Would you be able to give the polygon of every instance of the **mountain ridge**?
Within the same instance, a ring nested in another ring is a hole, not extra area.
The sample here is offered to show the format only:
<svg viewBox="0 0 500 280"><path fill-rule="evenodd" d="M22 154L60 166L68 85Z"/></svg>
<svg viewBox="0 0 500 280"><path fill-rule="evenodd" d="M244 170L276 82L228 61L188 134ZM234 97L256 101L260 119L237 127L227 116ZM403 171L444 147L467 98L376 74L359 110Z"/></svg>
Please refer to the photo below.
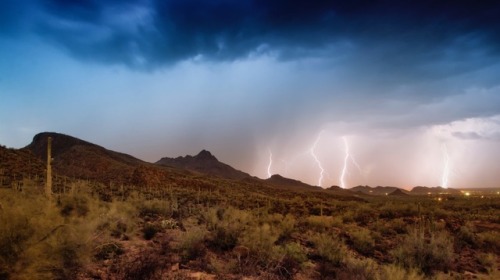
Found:
<svg viewBox="0 0 500 280"><path fill-rule="evenodd" d="M228 179L239 180L251 177L251 175L245 172L238 170L227 164L219 161L214 155L206 150L204 149L194 156L189 155L176 157L177 158L164 157L154 163L157 165L174 167L218 177Z"/></svg>

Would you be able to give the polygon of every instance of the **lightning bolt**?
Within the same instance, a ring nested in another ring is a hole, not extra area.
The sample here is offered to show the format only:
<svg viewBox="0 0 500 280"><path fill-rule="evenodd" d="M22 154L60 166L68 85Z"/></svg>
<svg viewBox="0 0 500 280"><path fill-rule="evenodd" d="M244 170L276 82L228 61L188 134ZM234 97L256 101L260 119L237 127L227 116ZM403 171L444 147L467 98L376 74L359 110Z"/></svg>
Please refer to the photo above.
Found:
<svg viewBox="0 0 500 280"><path fill-rule="evenodd" d="M267 169L268 178L270 178L272 176L271 169L273 163L272 156L272 152L269 148L269 163Z"/></svg>
<svg viewBox="0 0 500 280"><path fill-rule="evenodd" d="M444 188L448 188L450 168L450 160L447 147L446 144L443 144L442 147L443 150L444 164L443 172L441 180L441 186Z"/></svg>
<svg viewBox="0 0 500 280"><path fill-rule="evenodd" d="M318 186L322 187L322 183L324 175L324 169L320 161L315 153L315 149L317 145L321 138L323 131L321 131L318 135L315 142L314 141L312 148L311 146L310 153L311 155L314 159L317 165L320 170L320 175L318 181Z"/></svg>
<svg viewBox="0 0 500 280"><path fill-rule="evenodd" d="M350 154L349 144L347 139L344 135L342 138L343 139L345 155L344 158L344 162L342 170L340 177L340 184L342 188L346 188L347 186L345 180L345 178L348 173L348 165L349 161L357 168L360 173L363 173L363 171L358 163L352 154Z"/></svg>
<svg viewBox="0 0 500 280"><path fill-rule="evenodd" d="M347 171L347 166L350 155L349 154L349 146L347 140L346 136L342 137L344 143L345 155L344 159L344 163L340 177L340 182L341 188L346 188L345 178Z"/></svg>

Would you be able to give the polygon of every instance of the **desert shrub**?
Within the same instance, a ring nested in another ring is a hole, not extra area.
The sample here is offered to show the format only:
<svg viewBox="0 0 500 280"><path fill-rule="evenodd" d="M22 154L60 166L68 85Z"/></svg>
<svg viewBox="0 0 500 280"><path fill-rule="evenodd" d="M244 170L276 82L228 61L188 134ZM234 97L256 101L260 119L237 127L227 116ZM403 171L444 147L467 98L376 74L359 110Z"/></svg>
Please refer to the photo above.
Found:
<svg viewBox="0 0 500 280"><path fill-rule="evenodd" d="M112 259L124 253L123 247L120 243L114 242L108 242L110 243L105 243L100 245L95 248L94 249L95 253L94 254L94 258L98 260L103 260Z"/></svg>
<svg viewBox="0 0 500 280"><path fill-rule="evenodd" d="M184 263L195 259L204 256L206 252L205 244L204 244L206 236L206 231L202 228L192 228L184 233L177 248L179 252Z"/></svg>
<svg viewBox="0 0 500 280"><path fill-rule="evenodd" d="M97 229L101 232L108 234L112 237L117 238L127 239L136 231L138 220L138 212L136 208L131 203L127 202L119 202L115 201L106 205L106 208L102 209L97 219L98 223Z"/></svg>
<svg viewBox="0 0 500 280"><path fill-rule="evenodd" d="M111 266L110 271L117 277L116 279L130 280L141 279L147 280L160 279L164 269L168 266L168 262L163 256L153 249L144 249L137 254L135 258L131 259L123 258L116 262Z"/></svg>
<svg viewBox="0 0 500 280"><path fill-rule="evenodd" d="M264 264L276 258L277 250L275 243L278 239L280 233L276 229L272 229L269 224L265 223L264 225L249 228L243 232L241 238L239 239L239 243L249 248L251 255L257 259L259 263Z"/></svg>
<svg viewBox="0 0 500 280"><path fill-rule="evenodd" d="M478 247L480 242L479 238L475 232L475 228L474 227L471 223L466 223L465 225L461 226L456 234L456 242L459 247L461 247L467 245L474 247Z"/></svg>
<svg viewBox="0 0 500 280"><path fill-rule="evenodd" d="M338 267L344 260L347 254L347 251L343 242L339 237L321 233L322 234L316 234L312 236L310 241L313 243L316 250L317 255L328 262Z"/></svg>
<svg viewBox="0 0 500 280"><path fill-rule="evenodd" d="M491 273L494 269L495 271L496 257L494 254L488 253L480 253L477 255L477 259L479 263L479 264L483 266L485 270L484 272L486 272Z"/></svg>
<svg viewBox="0 0 500 280"><path fill-rule="evenodd" d="M217 226L218 222L223 218L223 214L218 214L218 208L210 208L206 211L204 211L200 213L201 217L202 222L203 220L206 225L208 230L214 230Z"/></svg>
<svg viewBox="0 0 500 280"><path fill-rule="evenodd" d="M499 254L500 254L500 234L497 233L499 232L491 231L487 231L483 232L478 234L478 235L480 239L483 243L484 248L489 252L493 252Z"/></svg>
<svg viewBox="0 0 500 280"><path fill-rule="evenodd" d="M433 216L437 218L438 219L446 219L450 217L452 213L442 208L435 208L433 212Z"/></svg>
<svg viewBox="0 0 500 280"><path fill-rule="evenodd" d="M391 279L392 280L424 280L425 278L418 273L415 269L406 270L406 269L400 266L398 266L394 264L388 264L390 265L385 265L381 267L380 271L377 276L376 279L381 280Z"/></svg>
<svg viewBox="0 0 500 280"><path fill-rule="evenodd" d="M291 234L296 230L295 225L296 227L296 220L294 216L288 213L280 223L281 233L279 237L280 240L285 240L289 238L290 238Z"/></svg>
<svg viewBox="0 0 500 280"><path fill-rule="evenodd" d="M331 216L308 216L305 221L306 227L312 230L319 232L324 232L332 227L333 227L334 221L333 217Z"/></svg>
<svg viewBox="0 0 500 280"><path fill-rule="evenodd" d="M376 262L371 259L356 259L352 257L347 257L345 260L345 266L337 272L337 279L350 279L369 280L376 279L377 274L378 270L378 266Z"/></svg>
<svg viewBox="0 0 500 280"><path fill-rule="evenodd" d="M408 232L407 225L405 221L401 218L397 218L388 222L390 228L396 232L398 234L403 234Z"/></svg>
<svg viewBox="0 0 500 280"><path fill-rule="evenodd" d="M70 195L62 195L58 200L58 205L61 209L60 211L61 215L66 217L72 215L80 216L81 217L86 215L89 211L89 199L88 195L81 193L78 193Z"/></svg>
<svg viewBox="0 0 500 280"><path fill-rule="evenodd" d="M142 230L143 234L143 238L147 240L151 240L161 229L160 226L152 223L146 223L143 228Z"/></svg>
<svg viewBox="0 0 500 280"><path fill-rule="evenodd" d="M354 222L354 214L353 212L349 210L349 211L344 212L342 215L342 222L345 223L350 223Z"/></svg>
<svg viewBox="0 0 500 280"><path fill-rule="evenodd" d="M281 257L277 266L276 273L287 278L290 278L302 267L303 263L307 261L307 256L301 247L298 243L293 242L285 245L279 248L279 253Z"/></svg>
<svg viewBox="0 0 500 280"><path fill-rule="evenodd" d="M411 204L406 204L394 202L392 203L388 203L380 208L379 211L379 217L382 218L392 219L396 218L407 217L413 217L417 215L418 215L418 209L417 205Z"/></svg>
<svg viewBox="0 0 500 280"><path fill-rule="evenodd" d="M284 216L281 214L272 214L267 217L267 218L263 220L271 225L275 228L280 232L279 236L279 240L282 241L289 239L291 235L295 230L296 223L297 223L295 218L292 214L288 214Z"/></svg>
<svg viewBox="0 0 500 280"><path fill-rule="evenodd" d="M138 203L139 215L142 217L148 217L167 216L171 216L172 212L170 205L167 201L163 200L155 199L151 199L153 200L139 200Z"/></svg>
<svg viewBox="0 0 500 280"><path fill-rule="evenodd" d="M178 225L176 220L169 218L171 219L165 219L161 220L160 225L162 229L173 229L177 227Z"/></svg>
<svg viewBox="0 0 500 280"><path fill-rule="evenodd" d="M208 211L202 214L202 219L207 224L207 228L212 231L209 241L210 246L218 250L229 250L235 247L243 231L253 220L249 212L247 211L230 208L223 210L219 208L212 208Z"/></svg>
<svg viewBox="0 0 500 280"><path fill-rule="evenodd" d="M416 268L421 270L428 275L432 274L434 270L440 270L445 271L449 269L454 258L453 247L453 239L444 231L432 233L430 237L426 238L422 230L412 229L406 236L399 247L393 250L392 253L397 263L408 269Z"/></svg>
<svg viewBox="0 0 500 280"><path fill-rule="evenodd" d="M372 254L374 249L375 243L375 242L370 233L370 230L363 228L359 228L359 227L349 232L351 233L350 234L352 245L353 248L360 253L366 255Z"/></svg>
<svg viewBox="0 0 500 280"><path fill-rule="evenodd" d="M4 207L0 212L0 272L8 274L12 267L19 259L21 255L28 245L28 242L35 232L35 229L31 223L29 217L21 209L8 207Z"/></svg>
<svg viewBox="0 0 500 280"><path fill-rule="evenodd" d="M353 217L354 221L355 221L361 225L366 225L371 222L375 220L377 216L376 212L368 205L360 205L356 210Z"/></svg>
<svg viewBox="0 0 500 280"><path fill-rule="evenodd" d="M217 227L214 231L213 236L210 241L210 245L215 248L225 251L225 250L229 250L235 247L237 244L240 233L233 229L234 228L224 227Z"/></svg>
<svg viewBox="0 0 500 280"><path fill-rule="evenodd" d="M38 236L31 247L24 252L24 259L30 264L26 266L24 272L29 273L32 277L42 279L46 278L55 279L74 279L82 266L91 260L93 244L92 235L95 229L94 224L84 222L79 219L70 220L64 219L68 223L63 223L62 217L49 215L48 216L39 218L35 227L44 233L42 237ZM48 211L48 213L53 213L56 211Z"/></svg>
<svg viewBox="0 0 500 280"><path fill-rule="evenodd" d="M82 266L91 261L97 237L101 235L98 225L102 222L100 217L109 210L102 206L96 199L89 195L77 192L69 195L62 195L60 200L49 201L43 196L35 194L26 195L12 192L4 192L0 197L0 203L4 207L0 212L0 271L5 277L14 276L18 279L74 279Z"/></svg>

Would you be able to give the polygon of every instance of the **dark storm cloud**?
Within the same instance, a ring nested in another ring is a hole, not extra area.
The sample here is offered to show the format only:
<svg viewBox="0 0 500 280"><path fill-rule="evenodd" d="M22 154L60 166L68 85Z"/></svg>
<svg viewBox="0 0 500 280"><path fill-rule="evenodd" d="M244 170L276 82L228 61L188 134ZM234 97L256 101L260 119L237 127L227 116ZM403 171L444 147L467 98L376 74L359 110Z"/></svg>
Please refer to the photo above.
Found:
<svg viewBox="0 0 500 280"><path fill-rule="evenodd" d="M455 59L481 50L484 55L496 55L500 48L499 40L500 22L497 18L500 13L500 1L352 1L244 0L240 1L226 0L203 1L197 0L136 0L120 1L80 0L76 1L44 0L40 2L43 16L39 17L36 30L40 35L63 47L75 57L109 63L125 64L134 68L153 68L192 58L221 61L229 61L263 53L272 55L282 59L294 59L298 57L334 57L339 55L337 45L350 46L352 52L368 63L419 69L422 73L436 71L433 66L425 65L439 59ZM8 0L1 15L2 26L11 26L16 20L8 11L14 9ZM457 65L453 71L465 71L464 67L475 67L468 65Z"/></svg>

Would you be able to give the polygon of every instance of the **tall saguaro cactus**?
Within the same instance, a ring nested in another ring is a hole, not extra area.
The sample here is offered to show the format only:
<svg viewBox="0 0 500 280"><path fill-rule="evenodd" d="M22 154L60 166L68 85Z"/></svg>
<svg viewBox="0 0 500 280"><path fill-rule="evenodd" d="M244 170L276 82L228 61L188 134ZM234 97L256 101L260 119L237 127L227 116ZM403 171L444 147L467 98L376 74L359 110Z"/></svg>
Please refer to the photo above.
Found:
<svg viewBox="0 0 500 280"><path fill-rule="evenodd" d="M51 162L52 158L51 153L52 137L48 137L47 142L47 173L45 191L46 195L50 198L52 193L52 173Z"/></svg>

